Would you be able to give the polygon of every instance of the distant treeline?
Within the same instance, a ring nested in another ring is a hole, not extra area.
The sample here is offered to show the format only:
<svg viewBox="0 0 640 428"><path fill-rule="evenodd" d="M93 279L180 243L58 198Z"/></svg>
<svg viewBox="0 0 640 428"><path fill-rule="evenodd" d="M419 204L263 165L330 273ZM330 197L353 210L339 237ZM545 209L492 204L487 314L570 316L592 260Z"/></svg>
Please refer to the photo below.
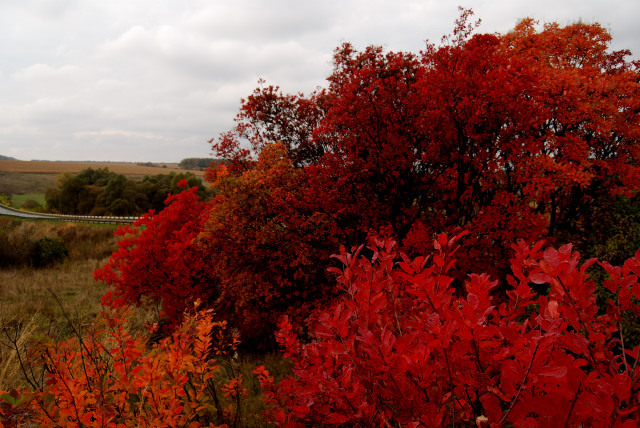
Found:
<svg viewBox="0 0 640 428"><path fill-rule="evenodd" d="M83 170L76 174L64 173L58 177L55 187L49 187L44 194L48 211L66 214L93 215L107 215L122 216L139 215L152 209L159 211L164 208L164 202L168 195L179 193L182 189L177 183L186 178L188 187L198 187L198 193L202 198L206 198L208 194L207 188L202 184L202 180L191 173L174 173L145 176L140 180L131 180L121 174L117 174L105 168L93 169L89 168Z"/></svg>
<svg viewBox="0 0 640 428"><path fill-rule="evenodd" d="M190 170L203 170L210 166L211 163L218 163L222 162L222 159L210 158L185 158L180 161L179 166L180 168Z"/></svg>

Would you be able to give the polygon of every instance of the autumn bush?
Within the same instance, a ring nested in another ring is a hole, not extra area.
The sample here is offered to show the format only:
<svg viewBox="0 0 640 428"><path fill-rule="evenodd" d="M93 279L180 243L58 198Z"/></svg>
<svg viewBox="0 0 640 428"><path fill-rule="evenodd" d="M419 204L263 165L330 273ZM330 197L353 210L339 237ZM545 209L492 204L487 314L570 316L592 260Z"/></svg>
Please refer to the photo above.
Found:
<svg viewBox="0 0 640 428"><path fill-rule="evenodd" d="M258 369L274 422L283 425L330 423L352 425L634 426L638 421L638 344L631 321L638 318L640 254L627 260L638 229L634 205L639 189L640 63L627 60L628 51L609 51L610 35L600 24L541 25L527 18L506 34L476 34L470 11L463 10L450 36L416 53L388 52L374 46L358 51L348 43L337 48L328 86L307 96L283 94L277 87L262 85L243 101L233 129L210 142L216 154L224 159L206 173L217 194L208 202L199 201L194 187L169 198L163 212L145 215L132 227L120 229L120 248L95 277L115 287L103 301L115 307L152 301L161 304L171 328L180 326L184 311L197 298L225 319L252 345L269 341L278 319L285 315L276 337L295 365L293 375L276 385L265 370ZM341 242L347 248L374 239L358 253L329 258ZM579 251L605 257L621 267L590 259L580 265ZM458 237L455 256L452 243L442 232Z"/></svg>
<svg viewBox="0 0 640 428"><path fill-rule="evenodd" d="M60 238L52 238L44 237L34 242L31 251L31 262L34 267L42 267L51 265L62 262L66 258L69 256L69 249L65 241Z"/></svg>
<svg viewBox="0 0 640 428"><path fill-rule="evenodd" d="M458 260L456 283L462 283L467 272L484 272L505 285L515 242L545 239L552 244L571 242L583 253L591 253L605 242L621 254L602 253L615 262L634 245L627 230L637 229L635 217L613 212L619 201L632 200L640 189L639 170L640 100L639 63L627 59L629 51L610 51L611 35L599 24L542 25L525 18L506 34L477 34L471 10L462 10L452 32L438 45L429 42L421 53L387 52L374 45L359 51L347 43L336 49L327 87L308 94L285 95L278 87L263 84L243 101L233 129L210 141L215 154L221 158L206 174L217 195L209 202L199 200L193 187L169 198L166 210L144 216L134 227L120 230L121 247L95 277L115 287L104 302L119 305L150 300L161 304L171 325L177 325L185 308L197 297L240 330L247 344L269 338L277 319L287 312L296 325L310 312L321 308L335 296L327 261L340 243L350 248L372 236L392 238L407 256L429 255L437 250L432 246L434 234L467 231Z"/></svg>
<svg viewBox="0 0 640 428"><path fill-rule="evenodd" d="M7 426L21 426L26 423L44 427L76 426L142 426L146 427L169 426L237 426L242 421L238 405L246 393L242 377L237 376L222 384L215 377L221 366L215 360L235 350L239 340L229 336L226 323L213 321L213 314L206 310L186 315L183 322L172 335L154 344L149 344L147 337L134 335L128 331L126 311L105 311L85 335L78 334L66 340L45 339L30 349L29 367L25 372L30 379L32 390L13 390L0 395L0 421Z"/></svg>
<svg viewBox="0 0 640 428"><path fill-rule="evenodd" d="M103 303L118 307L150 301L162 302L162 307L165 315L171 325L178 325L185 310L189 309L192 302L198 299L205 302L215 302L219 293L216 274L211 269L209 255L202 251L194 240L202 230L211 206L200 201L197 195L197 187L191 187L176 195L169 196L166 201L167 207L157 214L151 211L138 219L133 226L120 227L115 233L120 237L118 248L105 265L95 271L94 278L113 286L113 290L107 293L103 299ZM188 184L185 179L181 184L183 188Z"/></svg>
<svg viewBox="0 0 640 428"><path fill-rule="evenodd" d="M521 242L514 247L515 255L510 261L511 271L504 288L485 274L469 274L460 288L455 286L457 238L440 235L434 243L437 252L431 257L410 258L398 251L395 242L388 240L375 241L371 259L344 250L337 256L345 267L337 272L342 295L338 302L312 320L313 341L301 343L296 336L297 327L284 318L276 335L286 355L295 363L292 375L275 384L263 367L256 368L271 408L269 418L279 426L305 426L316 424L342 424L346 426L541 426L636 426L640 421L640 346L628 348L620 327L624 312L640 315L640 282L640 250L620 267L590 259L580 265L580 256L568 244L556 250L539 242L531 246ZM595 287L586 271L597 262L610 275L604 286L613 294L604 313L597 309ZM548 293L535 293L532 285L548 287Z"/></svg>
<svg viewBox="0 0 640 428"><path fill-rule="evenodd" d="M311 311L330 301L334 293L327 285L331 279L326 270L326 263L338 242L334 225L329 216L317 210L317 201L305 193L308 185L302 171L295 168L281 145L274 144L262 152L254 168L245 172L239 177L228 173L224 165L219 166L214 183L217 193L211 201L201 202L193 187L167 199L167 207L159 213L149 213L138 220L133 226L119 229L119 249L102 268L95 271L95 278L115 287L102 301L115 307L131 303L140 304L148 300L162 303L163 311L171 326L179 323L181 315L192 301L199 299L238 329L247 345L264 348L274 345L273 333L278 319L286 313L301 323Z"/></svg>
<svg viewBox="0 0 640 428"><path fill-rule="evenodd" d="M213 185L219 192L212 201L211 211L197 240L199 246L209 258L208 263L219 279L217 285L220 291L217 308L220 313L228 313L228 320L239 329L244 340L263 347L273 343L273 333L279 318L286 314L301 324L309 313L331 301L335 290L327 285L332 280L326 269L330 256L338 245L339 232L330 216L318 209L318 200L308 193L309 185L303 171L293 165L282 144L273 144L266 147L261 153L254 167L238 177L232 174L223 166L218 168Z"/></svg>
<svg viewBox="0 0 640 428"><path fill-rule="evenodd" d="M640 421L639 346L630 347L622 330L625 315L640 316L640 250L620 267L592 259L582 262L570 244L556 250L540 242L530 245L522 241L515 245L510 274L503 286L485 274L468 274L463 284L456 282L460 235L449 238L442 233L431 245L437 250L432 256L413 258L399 252L393 239L372 240L364 258L364 246L348 253L344 248L334 257L343 268L334 268L341 295L336 303L312 317L304 340L299 340L300 326L284 316L276 336L286 356L294 362L293 373L277 383L262 365L255 370L269 408L264 417L279 426L339 425L357 426L636 426ZM127 314L121 309L104 312L86 334L60 340L45 339L30 348L30 390L12 390L0 396L0 421L9 427L31 422L43 426L206 426L223 423L234 426L245 420L240 404L247 392L244 379L236 375L221 383L214 380L220 364L212 359L236 350L238 341L225 322L216 322L210 310L185 314L172 335L154 344L147 337L131 334L126 326ZM603 311L596 304L596 286L586 271L600 266L607 274L606 288L612 297Z"/></svg>

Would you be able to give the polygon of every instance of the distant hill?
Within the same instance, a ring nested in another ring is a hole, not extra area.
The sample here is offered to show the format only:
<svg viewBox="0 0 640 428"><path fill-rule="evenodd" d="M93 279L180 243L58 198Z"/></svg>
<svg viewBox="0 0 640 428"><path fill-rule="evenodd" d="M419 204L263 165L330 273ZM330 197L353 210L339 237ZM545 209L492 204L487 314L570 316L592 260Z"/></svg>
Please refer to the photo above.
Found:
<svg viewBox="0 0 640 428"><path fill-rule="evenodd" d="M0 160L18 160L16 159L15 158L6 156L0 155Z"/></svg>

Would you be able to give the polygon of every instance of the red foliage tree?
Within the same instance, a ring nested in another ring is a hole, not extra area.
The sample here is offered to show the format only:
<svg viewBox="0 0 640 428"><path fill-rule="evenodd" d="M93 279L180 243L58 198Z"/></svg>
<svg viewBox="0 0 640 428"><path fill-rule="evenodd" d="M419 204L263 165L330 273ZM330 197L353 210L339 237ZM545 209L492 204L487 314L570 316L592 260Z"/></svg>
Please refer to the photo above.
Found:
<svg viewBox="0 0 640 428"><path fill-rule="evenodd" d="M328 423L364 426L452 426L460 423L476 426L636 426L640 421L640 346L627 350L620 328L621 314L628 310L640 315L640 282L640 251L620 268L601 263L611 277L605 286L613 293L606 314L599 314L594 295L595 286L585 271L595 262L594 258L580 265L579 256L570 246L543 249L542 241L530 247L521 242L516 247L504 300L493 295L498 283L485 274L469 274L460 295L452 286L455 270L455 240L440 234L433 245L437 250L433 257L410 258L397 253L393 241L379 241L374 247L372 261L343 251L337 257L344 265L338 280L343 292L341 300L314 320L311 343L300 343L288 318L282 321L277 337L294 366L293 374L276 385L262 366L256 370L272 409L269 417L280 426L302 426L309 423ZM537 295L531 288L532 284L549 286L548 295Z"/></svg>
<svg viewBox="0 0 640 428"><path fill-rule="evenodd" d="M326 287L329 280L326 270L326 261L337 246L338 233L331 218L317 209L317 200L311 199L307 179L302 170L295 168L281 143L266 146L253 166L238 176L229 172L233 167L220 164L214 172L210 171L217 194L210 202L200 202L193 187L167 199L167 208L158 214L150 213L138 220L132 228L127 227L117 230L120 236L119 249L102 268L95 271L94 277L115 287L102 300L115 307L131 303L154 302L159 303L170 324L175 326L186 308L197 298L240 331L244 344L271 346L277 321L285 312L300 322L313 310L330 300L335 293Z"/></svg>
<svg viewBox="0 0 640 428"><path fill-rule="evenodd" d="M196 193L197 186L168 197L166 201L167 207L157 215L152 211L138 219L132 227L122 227L115 233L121 237L118 250L114 252L106 264L94 272L94 278L113 286L113 290L107 293L103 299L104 303L117 307L133 303L139 305L145 300L159 302L170 323L174 324L180 321L182 313L189 308L192 302L198 299L208 303L215 302L219 292L215 273L211 268L208 254L202 251L194 242L203 227L211 209L211 205L200 201Z"/></svg>
<svg viewBox="0 0 640 428"><path fill-rule="evenodd" d="M114 302L139 301L144 295L161 302L170 317L178 319L188 301L198 297L250 334L259 335L265 330L251 325L272 326L278 316L293 308L298 315L321 304L318 297L329 297L324 269L327 258L339 241L349 246L365 241L367 235L392 236L408 254L428 254L435 232L468 230L459 272L482 269L498 278L506 275L513 242L559 236L569 242L582 232L592 206L609 204L616 194L632 195L638 191L640 108L638 64L625 62L625 52L607 53L608 33L598 24L546 25L539 32L528 19L506 35L473 34L469 11L463 11L451 37L440 46L429 45L419 54L386 52L373 46L359 53L346 43L336 51L328 88L308 96L283 94L276 86L259 88L243 102L236 127L212 145L228 162L209 171L207 176L219 193L212 203L202 204L188 191L173 199L166 213L143 218L136 229L124 229L121 248L96 277L116 286Z"/></svg>
<svg viewBox="0 0 640 428"><path fill-rule="evenodd" d="M319 160L323 153L323 147L312 143L312 134L323 114L322 107L322 93L317 93L306 99L302 94L296 95L283 94L278 87L270 86L256 88L252 94L242 101L241 109L236 118L236 125L233 130L221 135L218 141L209 140L217 154L227 160L227 168L237 174L251 167L252 163L250 150L237 144L241 140L246 141L254 153L259 153L269 144L279 142L285 147L294 166L298 167Z"/></svg>
<svg viewBox="0 0 640 428"><path fill-rule="evenodd" d="M239 151L245 138L258 153L268 139L282 140L295 165L307 165L311 196L320 200L323 212L330 213L349 243L361 242L368 232L389 231L409 250L425 252L434 233L461 227L470 231L464 263L506 270L512 242L520 238L534 240L544 236L570 236L577 233L593 204L620 194L632 195L638 191L640 108L638 64L625 61L626 51L608 52L609 34L599 24L545 25L539 32L532 20L524 20L506 35L473 34L470 11L463 11L451 37L444 39L441 46L429 44L421 54L386 52L375 46L359 52L347 43L336 51L328 88L306 97L281 94L271 87L258 90L242 106L237 130L224 135L213 147L222 155Z"/></svg>
<svg viewBox="0 0 640 428"><path fill-rule="evenodd" d="M330 281L325 269L329 256L337 245L337 232L329 216L317 210L317 201L309 199L308 186L303 171L294 167L282 144L273 144L265 147L254 167L238 176L229 173L226 166L219 167L213 185L218 191L203 229L198 238L199 247L208 257L208 263L219 279L219 312L228 314L230 322L241 330L243 341L258 340L271 343L277 320L286 313L300 322L315 308L330 300L334 292L325 285Z"/></svg>

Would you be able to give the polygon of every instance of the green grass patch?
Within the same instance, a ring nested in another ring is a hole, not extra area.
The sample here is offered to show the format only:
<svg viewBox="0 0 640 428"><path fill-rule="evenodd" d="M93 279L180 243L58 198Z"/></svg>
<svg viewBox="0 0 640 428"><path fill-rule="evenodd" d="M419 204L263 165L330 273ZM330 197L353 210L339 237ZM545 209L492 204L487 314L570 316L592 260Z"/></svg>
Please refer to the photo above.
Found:
<svg viewBox="0 0 640 428"><path fill-rule="evenodd" d="M26 201L31 200L35 201L39 204L44 207L46 202L44 193L29 193L27 194L10 194L10 201L13 207L21 207Z"/></svg>

